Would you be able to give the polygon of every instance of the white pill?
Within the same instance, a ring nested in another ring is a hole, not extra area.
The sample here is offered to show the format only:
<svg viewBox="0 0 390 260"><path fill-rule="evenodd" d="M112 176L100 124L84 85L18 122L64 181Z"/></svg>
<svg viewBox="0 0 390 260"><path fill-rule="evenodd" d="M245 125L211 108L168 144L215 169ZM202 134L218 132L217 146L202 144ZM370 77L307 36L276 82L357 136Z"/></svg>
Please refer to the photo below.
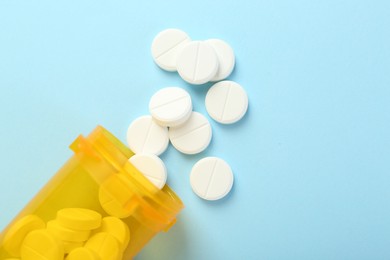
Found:
<svg viewBox="0 0 390 260"><path fill-rule="evenodd" d="M193 167L190 176L190 180L191 186L194 192L200 197L206 200L217 200L222 198L228 194L231 189L233 185L233 180L234 180L232 171L229 165L223 160L219 158L215 157L206 157L197 162Z"/></svg>
<svg viewBox="0 0 390 260"><path fill-rule="evenodd" d="M133 121L130 125L127 131L127 141L130 148L134 153L151 153L156 155L160 155L167 149L169 142L168 129L159 125L155 122L151 116L142 116Z"/></svg>
<svg viewBox="0 0 390 260"><path fill-rule="evenodd" d="M131 157L129 160L143 175L147 178L160 190L165 185L167 178L167 171L165 165L161 159L157 156L153 154L149 154L143 153L145 154L137 154Z"/></svg>
<svg viewBox="0 0 390 260"><path fill-rule="evenodd" d="M248 106L248 99L247 95L245 91L239 84L232 81L222 81L215 84L211 87L206 95L205 103L208 114L215 120L220 123L225 124L231 124L236 122L240 120L245 114L247 110Z"/></svg>
<svg viewBox="0 0 390 260"><path fill-rule="evenodd" d="M214 78L218 70L218 60L217 55L212 46L205 42L198 41L194 41L185 45L181 51L178 55L177 60L177 70L179 74L183 79L189 83L198 85L203 84L209 81Z"/></svg>
<svg viewBox="0 0 390 260"><path fill-rule="evenodd" d="M191 98L188 92L181 88L177 87L168 87L160 90L153 95L149 103L149 110L152 116L159 125L173 127L178 126L184 123L190 117L192 110L192 103Z"/></svg>
<svg viewBox="0 0 390 260"><path fill-rule="evenodd" d="M234 68L235 64L235 55L233 50L229 44L228 44L224 41L217 39L211 39L206 41L206 43L210 44L214 49L217 55L219 63L219 67L217 73L211 80L212 81L219 81L224 79L228 77L232 72Z"/></svg>
<svg viewBox="0 0 390 260"><path fill-rule="evenodd" d="M176 29L168 29L159 33L154 39L152 43L151 50L153 58L156 64L161 68L168 71L176 71L177 55L185 45L191 41L188 35L184 32L180 30Z"/></svg>
<svg viewBox="0 0 390 260"><path fill-rule="evenodd" d="M194 154L199 153L206 149L211 141L212 133L211 125L205 116L197 112L192 112L191 116L186 123L178 127L173 127L169 128L169 137L172 144L176 149L183 153L188 154Z"/></svg>

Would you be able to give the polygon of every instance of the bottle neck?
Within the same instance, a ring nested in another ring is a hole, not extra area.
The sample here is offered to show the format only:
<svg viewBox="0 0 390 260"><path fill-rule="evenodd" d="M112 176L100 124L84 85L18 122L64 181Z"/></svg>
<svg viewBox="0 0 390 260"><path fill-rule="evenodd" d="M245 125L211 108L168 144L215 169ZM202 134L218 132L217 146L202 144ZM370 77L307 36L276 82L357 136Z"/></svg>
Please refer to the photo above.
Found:
<svg viewBox="0 0 390 260"><path fill-rule="evenodd" d="M176 220L177 214L181 211L184 206L179 197L166 185L160 190L156 188L153 184L130 163L128 159L133 155L133 152L102 126L98 126L85 138L81 135L72 143L70 147L80 159L80 162L99 185L112 175L119 174L126 177L129 186L134 193L133 203L137 204L132 216L145 225L156 232L169 229Z"/></svg>

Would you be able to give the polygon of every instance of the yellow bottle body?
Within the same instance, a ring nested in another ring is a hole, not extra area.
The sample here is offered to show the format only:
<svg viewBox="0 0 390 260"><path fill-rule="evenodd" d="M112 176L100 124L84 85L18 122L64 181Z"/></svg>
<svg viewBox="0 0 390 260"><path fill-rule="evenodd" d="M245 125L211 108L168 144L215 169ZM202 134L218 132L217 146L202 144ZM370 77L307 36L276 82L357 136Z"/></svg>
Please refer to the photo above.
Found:
<svg viewBox="0 0 390 260"><path fill-rule="evenodd" d="M179 197L166 185L160 191L127 160L134 154L110 133L99 125L91 134L86 137L80 136L69 146L75 153L41 190L0 234L0 259L5 259L13 256L4 247L3 243L8 231L19 220L28 215L38 216L46 223L55 219L58 211L67 208L84 208L98 212L104 217L111 216L107 212L107 206L102 207L102 198L105 194L101 187L106 186L108 180L119 178L126 187L126 201L119 204L127 214L119 217L129 228L131 236L128 246L124 250L122 259L132 259L144 246L147 242L159 232L168 230L176 221L176 216L184 206ZM115 187L116 182L111 182L109 187L114 190L117 196L122 196L122 187ZM110 199L116 200L116 197Z"/></svg>

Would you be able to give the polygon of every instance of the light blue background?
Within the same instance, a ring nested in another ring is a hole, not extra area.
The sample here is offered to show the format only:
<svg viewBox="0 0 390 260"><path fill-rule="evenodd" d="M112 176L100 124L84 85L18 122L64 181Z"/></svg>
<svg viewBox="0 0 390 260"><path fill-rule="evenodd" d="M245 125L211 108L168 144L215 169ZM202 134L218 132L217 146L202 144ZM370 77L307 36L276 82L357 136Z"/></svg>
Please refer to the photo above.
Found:
<svg viewBox="0 0 390 260"><path fill-rule="evenodd" d="M128 124L137 117L148 113L148 101L154 92L166 86L180 86L189 91L192 96L195 110L204 113L204 97L209 85L203 87L186 85L176 74L162 71L151 61L150 48L153 37L164 28L175 27L185 30L194 39L221 38L230 43L236 52L237 66L231 78L243 85L251 99L247 116L238 124L226 126L212 122L214 138L208 150L197 156L182 155L171 147L162 157L169 171L169 184L181 197L186 205L177 224L170 232L158 235L136 259L184 259L188 260L251 259L390 259L390 1L361 0L229 1L37 1L0 0L0 156L1 160L0 205L0 228L4 227L72 154L67 147L80 133L87 134L99 123L124 141ZM189 170L197 160L208 155L218 156L230 163L235 175L235 185L229 197L219 202L205 202L194 195L189 184Z"/></svg>

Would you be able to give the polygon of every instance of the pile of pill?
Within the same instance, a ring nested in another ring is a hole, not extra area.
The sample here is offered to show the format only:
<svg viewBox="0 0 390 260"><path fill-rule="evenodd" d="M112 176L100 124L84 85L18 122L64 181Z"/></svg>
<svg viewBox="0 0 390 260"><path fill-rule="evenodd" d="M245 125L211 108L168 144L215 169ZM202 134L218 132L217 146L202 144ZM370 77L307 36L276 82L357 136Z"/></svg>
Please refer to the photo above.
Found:
<svg viewBox="0 0 390 260"><path fill-rule="evenodd" d="M35 215L28 215L23 217L10 227L8 231L5 235L3 245L5 250L13 257L8 259L37 260L105 260L120 260L124 251L128 246L130 239L130 231L127 225L119 218L110 216L106 217L102 217L99 213L89 209L79 208L65 208L58 211L56 218L45 223L42 219Z"/></svg>
<svg viewBox="0 0 390 260"><path fill-rule="evenodd" d="M159 157L167 148L170 143L179 151L185 154L197 154L205 150L211 142L212 134L211 124L205 116L193 110L191 97L187 91L179 87L166 87L156 92L151 98L149 104L149 115L142 116L134 120L127 129L127 141L130 148L135 154L129 161L158 188L162 189L167 179L167 170L163 162ZM235 64L235 56L232 48L224 41L217 39L202 41L192 41L186 32L176 29L168 29L159 33L152 42L151 50L154 61L161 68L168 71L177 71L182 79L191 84L198 85L211 81L216 83L208 91L205 98L206 109L210 117L221 124L231 124L240 120L246 113L248 106L248 98L244 89L236 82L225 80L233 71ZM215 157L208 157L200 160L193 166L190 176L190 181L193 191L200 197L207 200L215 200L223 198L231 190L233 183L233 174L229 165L222 159Z"/></svg>
<svg viewBox="0 0 390 260"><path fill-rule="evenodd" d="M190 37L183 31L176 29L167 29L158 34L153 41L151 49L154 60L159 67L168 71L177 71L183 80L191 84L197 85L212 81L219 81L228 77L234 69L235 61L235 56L232 48L224 41L217 39L212 39L204 41L191 41Z"/></svg>

